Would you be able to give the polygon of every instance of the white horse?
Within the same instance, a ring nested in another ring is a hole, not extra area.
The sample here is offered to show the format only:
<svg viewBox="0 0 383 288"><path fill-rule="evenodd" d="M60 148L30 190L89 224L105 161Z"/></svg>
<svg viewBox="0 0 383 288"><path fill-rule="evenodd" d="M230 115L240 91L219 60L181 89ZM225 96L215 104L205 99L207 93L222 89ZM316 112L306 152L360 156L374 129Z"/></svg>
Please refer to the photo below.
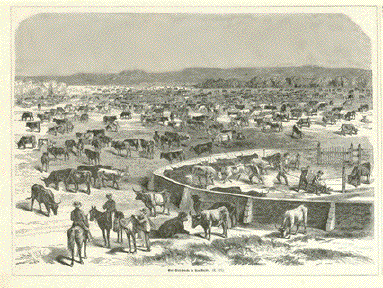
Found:
<svg viewBox="0 0 383 288"><path fill-rule="evenodd" d="M231 178L236 178L236 181L238 181L240 177L244 175L247 176L250 182L253 183L253 177L256 177L263 184L263 180L261 174L262 173L260 168L256 165L250 164L246 165L242 164L239 164L235 166L228 166L224 168L226 176L227 177L223 180L224 184L228 179L231 183Z"/></svg>

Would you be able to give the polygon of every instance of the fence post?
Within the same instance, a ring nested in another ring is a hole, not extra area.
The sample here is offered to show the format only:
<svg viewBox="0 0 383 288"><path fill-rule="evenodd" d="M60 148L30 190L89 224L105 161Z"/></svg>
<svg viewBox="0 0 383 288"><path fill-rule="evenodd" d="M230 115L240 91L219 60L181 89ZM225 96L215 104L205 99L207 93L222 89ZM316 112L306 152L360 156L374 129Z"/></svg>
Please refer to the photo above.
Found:
<svg viewBox="0 0 383 288"><path fill-rule="evenodd" d="M253 218L253 200L250 198L248 198L245 208L244 214L244 218L243 222L244 224L248 224L252 222Z"/></svg>
<svg viewBox="0 0 383 288"><path fill-rule="evenodd" d="M345 165L343 162L342 173L342 193L345 193L346 179Z"/></svg>
<svg viewBox="0 0 383 288"><path fill-rule="evenodd" d="M362 153L361 143L360 145L359 143L357 152L357 156L358 160L357 158L358 164L359 165L361 163Z"/></svg>
<svg viewBox="0 0 383 288"><path fill-rule="evenodd" d="M335 227L336 221L335 206L335 202L331 202L327 220L326 225L326 231L330 231L334 229Z"/></svg>
<svg viewBox="0 0 383 288"><path fill-rule="evenodd" d="M316 154L317 158L316 156L317 160L317 164L319 165L321 161L321 151L320 142L318 142L317 145L317 150L316 148L317 156Z"/></svg>
<svg viewBox="0 0 383 288"><path fill-rule="evenodd" d="M353 161L353 156L354 148L353 150L353 145L352 142L348 151L349 153L348 157L349 155L348 163L349 161L352 165Z"/></svg>

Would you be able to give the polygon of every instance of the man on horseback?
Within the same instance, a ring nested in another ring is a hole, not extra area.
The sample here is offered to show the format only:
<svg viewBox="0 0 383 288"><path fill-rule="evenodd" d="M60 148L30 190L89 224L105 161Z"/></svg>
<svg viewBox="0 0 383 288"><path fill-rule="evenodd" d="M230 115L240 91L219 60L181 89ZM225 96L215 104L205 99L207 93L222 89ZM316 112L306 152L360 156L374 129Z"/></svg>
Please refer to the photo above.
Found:
<svg viewBox="0 0 383 288"><path fill-rule="evenodd" d="M73 223L71 228L78 226L85 230L87 235L89 238L91 235L90 233L88 220L84 213L80 208L82 205L82 203L78 201L73 202L73 204L75 208L71 213L70 219L74 222Z"/></svg>
<svg viewBox="0 0 383 288"><path fill-rule="evenodd" d="M113 215L116 211L116 204L114 200L112 198L112 194L108 193L107 195L106 193L106 198L108 199L103 206L103 209L105 209L107 213L107 220L108 222L112 222L112 219Z"/></svg>

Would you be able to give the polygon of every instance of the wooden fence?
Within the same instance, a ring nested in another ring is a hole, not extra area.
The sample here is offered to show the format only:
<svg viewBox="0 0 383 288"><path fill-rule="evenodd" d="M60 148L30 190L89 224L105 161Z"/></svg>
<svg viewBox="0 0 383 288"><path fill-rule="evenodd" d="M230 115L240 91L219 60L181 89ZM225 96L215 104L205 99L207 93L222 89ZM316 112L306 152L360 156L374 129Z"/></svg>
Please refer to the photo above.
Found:
<svg viewBox="0 0 383 288"><path fill-rule="evenodd" d="M342 147L338 147L322 148L320 143L318 142L316 149L316 161L318 165L345 164L353 165L355 164L359 164L366 161L371 161L372 154L370 149L363 149L360 143L355 149L352 143L349 148Z"/></svg>

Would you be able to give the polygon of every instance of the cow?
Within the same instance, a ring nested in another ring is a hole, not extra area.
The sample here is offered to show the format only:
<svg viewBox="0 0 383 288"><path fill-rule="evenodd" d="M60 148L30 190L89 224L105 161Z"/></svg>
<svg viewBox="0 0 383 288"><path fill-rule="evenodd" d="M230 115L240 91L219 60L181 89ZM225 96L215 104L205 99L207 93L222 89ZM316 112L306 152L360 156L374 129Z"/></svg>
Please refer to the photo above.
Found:
<svg viewBox="0 0 383 288"><path fill-rule="evenodd" d="M35 200L39 203L40 211L42 211L41 208L41 204L44 204L46 208L47 212L47 217L51 216L50 215L50 210L52 210L55 216L56 215L57 215L59 204L62 202L55 202L54 195L50 190L43 187L42 185L38 184L33 184L31 188L31 197L30 197L26 199L31 199L31 203L30 210L31 212L33 209L33 205Z"/></svg>
<svg viewBox="0 0 383 288"><path fill-rule="evenodd" d="M257 153L252 153L254 154L246 155L242 155L244 154L236 156L237 159L242 163L247 164L245 163L249 163L254 159L258 159L258 157L259 157Z"/></svg>
<svg viewBox="0 0 383 288"><path fill-rule="evenodd" d="M96 137L100 135L105 136L105 129L95 129L91 130L87 130L86 134L87 133L88 135L88 133L93 135L93 137Z"/></svg>
<svg viewBox="0 0 383 288"><path fill-rule="evenodd" d="M112 166L104 165L79 165L78 167L77 165L77 170L80 171L87 171L91 172L91 175L93 179L93 186L96 187L96 184L99 179L98 176L98 171L100 168L111 169L112 169Z"/></svg>
<svg viewBox="0 0 383 288"><path fill-rule="evenodd" d="M137 152L139 148L139 139L126 139L122 142L127 145L129 145L127 146L134 148Z"/></svg>
<svg viewBox="0 0 383 288"><path fill-rule="evenodd" d="M264 182L261 176L261 172L258 166L249 164L245 165L246 164L237 164L239 165L231 166L227 166L223 168L222 167L221 174L225 174L228 175L224 178L223 182L225 183L226 181L236 177L237 182L242 175L246 175L249 179L250 182L253 183L253 178L255 177L262 183Z"/></svg>
<svg viewBox="0 0 383 288"><path fill-rule="evenodd" d="M71 170L72 169L68 168L66 169L56 170L51 172L47 178L43 178L41 179L45 184L46 188L50 186L48 185L55 184L55 189L58 190L59 188L59 183L63 181L67 191L67 179Z"/></svg>
<svg viewBox="0 0 383 288"><path fill-rule="evenodd" d="M297 234L299 230L299 227L303 225L304 229L304 234L306 233L307 229L307 216L308 210L306 206L305 205L301 205L296 208L291 210L286 211L283 216L283 219L281 227L277 228L280 234L281 239L282 238L286 238L288 236ZM292 234L292 231L295 224L296 226L296 232Z"/></svg>
<svg viewBox="0 0 383 288"><path fill-rule="evenodd" d="M117 120L117 116L104 116L103 118L103 122L106 124L111 124Z"/></svg>
<svg viewBox="0 0 383 288"><path fill-rule="evenodd" d="M80 116L80 121L81 123L85 123L88 122L89 118L88 114L85 113Z"/></svg>
<svg viewBox="0 0 383 288"><path fill-rule="evenodd" d="M304 127L302 126L309 127L310 127L311 123L310 118L301 118L297 121L296 125L300 128Z"/></svg>
<svg viewBox="0 0 383 288"><path fill-rule="evenodd" d="M69 121L66 119L60 119L54 118L53 121L54 122L58 125L64 125Z"/></svg>
<svg viewBox="0 0 383 288"><path fill-rule="evenodd" d="M262 160L263 160L269 163L269 165L273 166L274 168L278 166L281 160L281 156L282 157L280 153L276 153L274 154L269 156L263 157L262 156Z"/></svg>
<svg viewBox="0 0 383 288"><path fill-rule="evenodd" d="M88 196L91 192L90 188L92 175L91 172L87 171L80 171L76 169L70 169L70 171L66 180L67 184L66 190L67 189L68 191L69 184L74 184L75 188L75 192L76 194L79 188L79 184L85 184L87 188L86 194L87 192Z"/></svg>
<svg viewBox="0 0 383 288"><path fill-rule="evenodd" d="M170 139L170 143L171 143L169 146L174 143L176 143L177 147L179 147L181 143L180 135L178 133L174 132L165 131L164 135L169 139Z"/></svg>
<svg viewBox="0 0 383 288"><path fill-rule="evenodd" d="M199 183L201 186L201 178L205 179L205 182L207 186L208 184L208 180L210 180L211 184L214 184L214 180L218 178L218 174L216 170L213 167L200 165L195 165L194 167L193 165L192 174L193 176L198 177Z"/></svg>
<svg viewBox="0 0 383 288"><path fill-rule="evenodd" d="M358 112L367 112L369 109L369 105L367 104L363 104L359 106L361 107L358 108Z"/></svg>
<svg viewBox="0 0 383 288"><path fill-rule="evenodd" d="M109 181L112 182L112 188L117 188L115 189L119 190L119 185L118 183L127 172L128 174L128 166L125 171L117 169L111 169L99 168L97 174L102 184L102 187L106 187L105 182L105 181Z"/></svg>
<svg viewBox="0 0 383 288"><path fill-rule="evenodd" d="M343 123L341 127L341 129L340 133L344 136L347 134L351 135L355 134L355 136L358 132L358 129L352 124L347 124Z"/></svg>
<svg viewBox="0 0 383 288"><path fill-rule="evenodd" d="M53 156L54 156L55 159L57 159L57 156L62 155L64 156L64 160L68 160L69 158L69 153L67 148L61 147L48 147L47 150L47 152Z"/></svg>
<svg viewBox="0 0 383 288"><path fill-rule="evenodd" d="M208 142L195 145L190 147L190 151L194 151L194 153L198 155L198 156L203 153L207 152L211 154L212 153L212 149L213 143L212 141L210 142Z"/></svg>
<svg viewBox="0 0 383 288"><path fill-rule="evenodd" d="M76 157L76 153L73 151L73 147L74 149L76 146L76 150L77 148L77 144L75 140L71 139L65 141L65 146L69 154L69 152L70 152L74 154Z"/></svg>
<svg viewBox="0 0 383 288"><path fill-rule="evenodd" d="M58 130L59 127L57 126L52 126L54 127L49 127L47 133L52 135L57 136Z"/></svg>
<svg viewBox="0 0 383 288"><path fill-rule="evenodd" d="M160 155L160 159L165 159L171 163L174 161L172 160L179 159L177 160L181 161L185 159L184 151L182 149L180 150L171 151L165 152L161 152Z"/></svg>
<svg viewBox="0 0 383 288"><path fill-rule="evenodd" d="M21 119L21 121L32 121L34 120L33 113L31 112L23 112Z"/></svg>
<svg viewBox="0 0 383 288"><path fill-rule="evenodd" d="M343 109L343 107L339 106L341 107L333 107L331 111L336 112L341 112Z"/></svg>
<svg viewBox="0 0 383 288"><path fill-rule="evenodd" d="M34 136L22 136L18 142L17 143L18 149L25 149L27 144L31 144L31 148L34 149L36 146L36 137Z"/></svg>
<svg viewBox="0 0 383 288"><path fill-rule="evenodd" d="M228 209L224 206L213 210L204 210L196 215L192 215L192 227L193 229L200 225L204 230L206 239L210 241L211 235L211 227L217 227L222 226L223 230L223 237L227 239L228 221L229 217L229 213Z"/></svg>
<svg viewBox="0 0 383 288"><path fill-rule="evenodd" d="M367 179L367 183L370 183L371 166L370 162L366 162L355 166L354 167L350 175L348 175L348 183L356 187L357 187L360 185L361 181L361 177L365 176Z"/></svg>
<svg viewBox="0 0 383 288"><path fill-rule="evenodd" d="M126 156L129 157L131 156L131 152L130 148L126 146L124 141L112 141L111 146L113 148L117 150L119 156L122 156L122 151L125 150L126 150Z"/></svg>
<svg viewBox="0 0 383 288"><path fill-rule="evenodd" d="M176 217L166 221L159 227L158 232L158 236L162 238L170 238L174 237L175 234L189 234L189 232L184 229L184 222L188 220L187 218L187 214L184 212L178 212L180 213Z"/></svg>
<svg viewBox="0 0 383 288"><path fill-rule="evenodd" d="M155 144L153 140L151 140L139 139L140 145L142 148L144 150L149 153L154 153L154 146Z"/></svg>
<svg viewBox="0 0 383 288"><path fill-rule="evenodd" d="M26 127L30 129L31 132L35 131L39 133L40 133L40 122L38 121L34 121L36 122L27 122L25 125Z"/></svg>
<svg viewBox="0 0 383 288"><path fill-rule="evenodd" d="M235 227L237 224L237 209L235 205L231 203L227 202L215 202L211 207L210 206L208 210L213 210L222 207L226 207L229 212L230 220L231 224L229 228Z"/></svg>
<svg viewBox="0 0 383 288"><path fill-rule="evenodd" d="M104 135L100 135L95 138L98 139L101 143L102 144L106 146L107 146L111 143L112 139L109 137Z"/></svg>
<svg viewBox="0 0 383 288"><path fill-rule="evenodd" d="M350 111L348 112L344 115L344 119L348 121L350 121L354 119L355 119L356 115L356 112L354 111Z"/></svg>
<svg viewBox="0 0 383 288"><path fill-rule="evenodd" d="M121 111L120 118L121 119L131 119L131 112L129 111L123 111L122 113Z"/></svg>
<svg viewBox="0 0 383 288"><path fill-rule="evenodd" d="M42 171L43 171L47 172L49 168L49 159L50 161L49 157L48 152L44 152L43 154L42 152L42 155L40 159L41 163Z"/></svg>
<svg viewBox="0 0 383 288"><path fill-rule="evenodd" d="M38 114L37 116L40 120L42 122L46 121L49 122L51 121L51 115L47 113L43 113L45 114Z"/></svg>
<svg viewBox="0 0 383 288"><path fill-rule="evenodd" d="M101 152L97 151L94 151L89 149L85 149L85 154L88 160L89 165L93 161L95 165L100 164L100 156Z"/></svg>
<svg viewBox="0 0 383 288"><path fill-rule="evenodd" d="M269 130L270 131L280 132L281 131L283 127L281 122L276 122L264 121L263 124L262 131L265 132Z"/></svg>
<svg viewBox="0 0 383 288"><path fill-rule="evenodd" d="M161 213L168 215L170 214L170 193L166 190L164 190L160 192L150 191L146 192L140 191L136 191L133 187L133 190L136 195L135 201L136 200L141 200L144 204L150 211L150 214L154 217L156 217L156 206L164 207L163 208L163 212ZM165 213L166 211L167 209L167 213Z"/></svg>

